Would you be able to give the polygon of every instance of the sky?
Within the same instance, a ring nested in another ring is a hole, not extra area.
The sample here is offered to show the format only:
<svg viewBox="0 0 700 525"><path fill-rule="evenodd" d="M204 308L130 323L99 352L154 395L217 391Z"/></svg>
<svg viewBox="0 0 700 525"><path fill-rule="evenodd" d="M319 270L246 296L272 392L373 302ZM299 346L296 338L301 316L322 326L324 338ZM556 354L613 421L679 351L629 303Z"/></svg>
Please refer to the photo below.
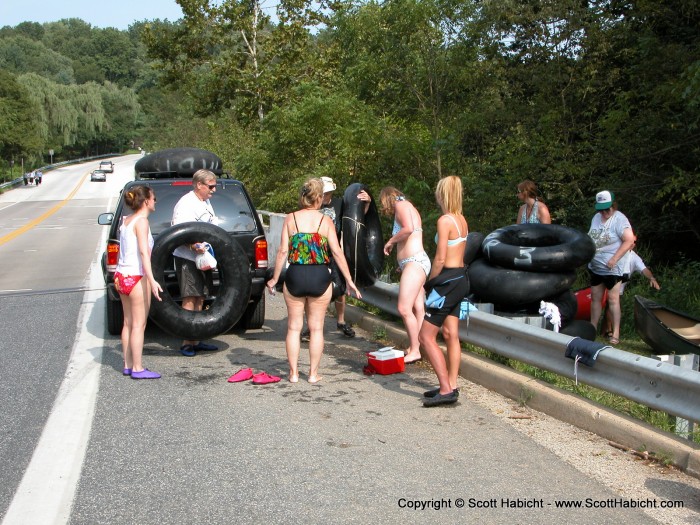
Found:
<svg viewBox="0 0 700 525"><path fill-rule="evenodd" d="M166 19L173 22L182 17L182 10L175 0L0 0L0 26L13 26L26 21L43 23L56 21L66 18L79 18L95 27L103 28L114 27L121 30L125 30L135 21L159 19Z"/></svg>

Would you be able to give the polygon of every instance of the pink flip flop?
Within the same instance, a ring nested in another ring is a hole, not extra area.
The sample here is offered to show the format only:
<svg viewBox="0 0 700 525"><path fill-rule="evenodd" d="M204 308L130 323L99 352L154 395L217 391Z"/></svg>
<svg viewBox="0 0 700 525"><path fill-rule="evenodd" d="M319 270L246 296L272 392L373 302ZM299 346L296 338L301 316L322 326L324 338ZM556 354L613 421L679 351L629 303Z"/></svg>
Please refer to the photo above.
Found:
<svg viewBox="0 0 700 525"><path fill-rule="evenodd" d="M240 370L228 378L228 382L240 382L248 380L253 377L253 373L252 368L245 368Z"/></svg>
<svg viewBox="0 0 700 525"><path fill-rule="evenodd" d="M258 373L253 376L253 384L259 385L272 383L279 382L281 378L276 376L272 376L265 372Z"/></svg>

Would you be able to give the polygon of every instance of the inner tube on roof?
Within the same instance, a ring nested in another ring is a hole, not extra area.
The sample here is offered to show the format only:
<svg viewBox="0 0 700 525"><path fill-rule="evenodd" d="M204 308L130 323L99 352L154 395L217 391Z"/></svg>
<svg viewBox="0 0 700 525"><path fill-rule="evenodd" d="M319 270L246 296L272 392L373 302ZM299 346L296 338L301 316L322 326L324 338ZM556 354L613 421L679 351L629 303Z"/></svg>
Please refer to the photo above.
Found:
<svg viewBox="0 0 700 525"><path fill-rule="evenodd" d="M197 148L183 147L161 150L144 156L135 163L134 167L137 180L140 174L167 173L177 177L190 177L200 169L208 169L218 176L223 174L223 163L217 155L209 151Z"/></svg>
<svg viewBox="0 0 700 525"><path fill-rule="evenodd" d="M181 338L197 341L207 339L227 332L237 323L244 313L249 303L252 282L249 268L250 264L241 246L223 229L212 224L200 222L187 222L170 227L159 234L155 241L151 259L153 274L163 289L162 301L151 300L150 316L163 330ZM185 310L176 302L164 283L164 273L166 268L171 268L170 259L175 248L184 244L191 244L197 242L209 242L217 257L219 285L211 305L207 308L199 312Z"/></svg>
<svg viewBox="0 0 700 525"><path fill-rule="evenodd" d="M365 214L364 210L366 203L357 198L358 194L363 190L372 196L367 186L360 183L353 183L345 190L343 198L342 235L342 242L344 254L348 264L352 278L357 286L370 286L375 282L381 273L384 263L384 255L383 250L384 244L379 214L373 197Z"/></svg>
<svg viewBox="0 0 700 525"><path fill-rule="evenodd" d="M498 229L486 236L482 244L484 256L494 265L517 270L524 270L532 272L559 272L572 270L589 262L595 254L595 246L591 238L586 234L574 229L558 225L544 224L515 224Z"/></svg>
<svg viewBox="0 0 700 525"><path fill-rule="evenodd" d="M528 304L561 294L571 288L576 279L576 275L574 271L548 273L517 270L493 266L485 258L474 260L468 269L471 291L478 297L481 302L494 303L495 305L516 306L528 305Z"/></svg>

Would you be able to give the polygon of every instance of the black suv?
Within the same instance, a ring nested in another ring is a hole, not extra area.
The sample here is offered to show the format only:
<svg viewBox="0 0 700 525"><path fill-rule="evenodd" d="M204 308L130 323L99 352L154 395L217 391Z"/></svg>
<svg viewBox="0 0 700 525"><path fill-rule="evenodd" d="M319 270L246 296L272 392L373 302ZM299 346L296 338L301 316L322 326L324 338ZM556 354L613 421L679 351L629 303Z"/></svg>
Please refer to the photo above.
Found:
<svg viewBox="0 0 700 525"><path fill-rule="evenodd" d="M173 209L180 198L192 189L192 176L198 167L190 163L179 169L177 160L182 158L184 152L199 158L219 158L208 152L191 148L179 148L154 153L156 160L165 158L170 160L164 170L148 156L138 161L135 167L137 180L127 183L122 190L114 213L103 213L98 218L98 223L111 226L105 254L102 258L102 267L107 290L106 312L108 332L113 335L121 334L123 322L123 312L119 297L114 287L113 279L119 257L119 227L123 215L131 214L131 210L124 203L123 196L133 185L146 185L152 187L157 199L156 210L148 217L154 238L171 226ZM260 218L242 182L230 178L218 167L222 164L218 161L205 165L217 175L217 190L210 199L221 227L236 241L248 259L251 284L251 292L247 307L236 327L244 329L262 328L265 317L265 275L268 265L267 243ZM172 257L165 276L165 285L175 301L180 299ZM156 164L156 171L140 171L145 166L152 166ZM218 272L214 271L215 296L218 283Z"/></svg>

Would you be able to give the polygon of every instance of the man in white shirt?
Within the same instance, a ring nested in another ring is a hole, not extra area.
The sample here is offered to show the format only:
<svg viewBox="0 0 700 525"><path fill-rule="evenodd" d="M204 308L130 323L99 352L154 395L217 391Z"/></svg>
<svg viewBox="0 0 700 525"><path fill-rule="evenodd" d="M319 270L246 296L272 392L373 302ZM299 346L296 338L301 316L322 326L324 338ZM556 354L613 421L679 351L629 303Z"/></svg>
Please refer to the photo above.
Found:
<svg viewBox="0 0 700 525"><path fill-rule="evenodd" d="M198 242L188 245L181 245L174 250L175 268L182 298L182 307L187 310L194 311L201 311L211 283L211 273L199 270L196 266L196 256L206 250L203 244ZM175 206L171 223L173 225L185 222L206 222L216 224L217 219L212 206L209 200L216 190L216 175L209 170L201 169L194 173L192 181L193 190L184 195ZM188 357L193 357L197 351L215 351L219 347L198 341L184 340L180 350L181 354Z"/></svg>
<svg viewBox="0 0 700 525"><path fill-rule="evenodd" d="M633 273L640 273L646 277L649 281L649 285L656 290L660 290L660 285L651 271L645 264L641 258L634 250L630 250L625 257L623 278L620 287L619 293L622 297L626 283L631 279ZM603 325L603 333L606 337L612 333L612 318L610 310L606 309Z"/></svg>

